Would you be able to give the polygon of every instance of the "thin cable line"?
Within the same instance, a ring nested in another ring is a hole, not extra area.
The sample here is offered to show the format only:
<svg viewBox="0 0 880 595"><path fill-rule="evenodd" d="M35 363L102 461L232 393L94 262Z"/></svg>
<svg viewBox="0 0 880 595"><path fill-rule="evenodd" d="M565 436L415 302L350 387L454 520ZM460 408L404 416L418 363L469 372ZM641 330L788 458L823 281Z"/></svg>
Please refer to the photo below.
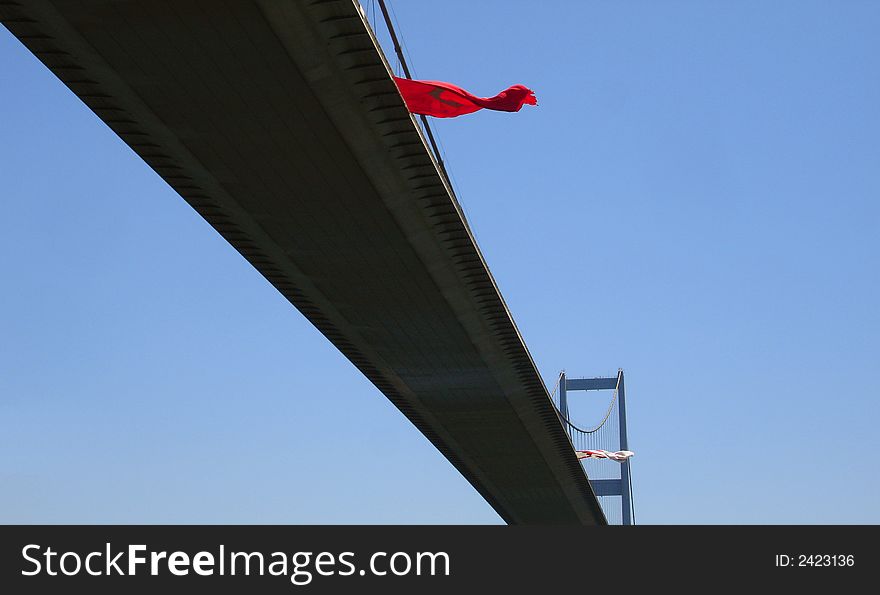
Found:
<svg viewBox="0 0 880 595"><path fill-rule="evenodd" d="M577 426L573 423L560 412L560 417L565 423L576 431L588 434L594 433L602 428L608 420L610 416L617 399L618 392L615 388L613 397L604 417L600 423L592 429L588 430L583 429Z"/></svg>

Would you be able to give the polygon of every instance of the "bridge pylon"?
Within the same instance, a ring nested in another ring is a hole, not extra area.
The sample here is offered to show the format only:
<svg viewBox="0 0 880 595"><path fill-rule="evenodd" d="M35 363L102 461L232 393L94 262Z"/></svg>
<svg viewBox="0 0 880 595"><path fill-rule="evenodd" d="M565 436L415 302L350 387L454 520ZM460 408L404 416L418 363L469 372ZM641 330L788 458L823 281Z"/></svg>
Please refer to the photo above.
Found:
<svg viewBox="0 0 880 595"><path fill-rule="evenodd" d="M623 369L619 369L616 376L589 378L568 378L563 370L560 374L558 388L558 401L556 405L562 422L576 449L629 450L627 436L625 382ZM633 525L633 509L631 485L631 468L630 459L609 467L610 461L605 460L594 463L594 473L587 472L591 476L590 483L596 496L603 502L603 509L607 516L611 511L606 508L612 501L610 497L620 497L620 522L624 525ZM614 395L605 417L597 426L587 429L579 427L571 421L569 409L569 393L577 391L598 391L600 390L613 390ZM584 463L588 466L592 463Z"/></svg>

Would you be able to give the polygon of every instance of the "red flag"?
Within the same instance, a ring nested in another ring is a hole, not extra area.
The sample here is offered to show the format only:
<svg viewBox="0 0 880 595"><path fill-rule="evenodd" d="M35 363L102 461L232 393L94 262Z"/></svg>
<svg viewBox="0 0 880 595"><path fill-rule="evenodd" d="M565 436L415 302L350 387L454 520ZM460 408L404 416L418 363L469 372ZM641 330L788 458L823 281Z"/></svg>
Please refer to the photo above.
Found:
<svg viewBox="0 0 880 595"><path fill-rule="evenodd" d="M487 98L478 97L459 87L445 82L415 80L393 77L410 112L417 114L438 117L454 117L474 112L483 108L501 111L515 112L520 110L524 104L537 105L537 101L533 91L522 85L514 85L493 97Z"/></svg>

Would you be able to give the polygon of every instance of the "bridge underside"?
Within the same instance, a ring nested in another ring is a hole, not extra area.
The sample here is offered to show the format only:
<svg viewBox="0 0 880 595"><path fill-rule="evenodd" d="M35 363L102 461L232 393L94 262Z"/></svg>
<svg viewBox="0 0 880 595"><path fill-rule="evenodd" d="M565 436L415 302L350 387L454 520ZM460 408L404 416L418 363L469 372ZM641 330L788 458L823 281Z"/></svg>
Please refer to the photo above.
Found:
<svg viewBox="0 0 880 595"><path fill-rule="evenodd" d="M279 290L403 412L509 523L600 524L606 522L543 384L454 198L449 193L412 117L406 111L386 64L352 0L198 2L189 0L136 2L59 0L0 0L0 19L49 68Z"/></svg>

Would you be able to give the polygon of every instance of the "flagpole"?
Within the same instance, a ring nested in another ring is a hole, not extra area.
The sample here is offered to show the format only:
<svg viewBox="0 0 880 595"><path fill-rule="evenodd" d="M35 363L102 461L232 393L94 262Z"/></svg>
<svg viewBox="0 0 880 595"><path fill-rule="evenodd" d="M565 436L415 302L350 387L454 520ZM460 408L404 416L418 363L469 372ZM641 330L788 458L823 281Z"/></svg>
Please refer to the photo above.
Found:
<svg viewBox="0 0 880 595"><path fill-rule="evenodd" d="M378 0L379 5L382 12L385 23L393 43L394 49L402 68L406 78L412 80L412 76L406 61L384 0ZM453 187L435 139L426 116L420 115L421 122L427 135L440 170L453 196L455 196L455 191Z"/></svg>

